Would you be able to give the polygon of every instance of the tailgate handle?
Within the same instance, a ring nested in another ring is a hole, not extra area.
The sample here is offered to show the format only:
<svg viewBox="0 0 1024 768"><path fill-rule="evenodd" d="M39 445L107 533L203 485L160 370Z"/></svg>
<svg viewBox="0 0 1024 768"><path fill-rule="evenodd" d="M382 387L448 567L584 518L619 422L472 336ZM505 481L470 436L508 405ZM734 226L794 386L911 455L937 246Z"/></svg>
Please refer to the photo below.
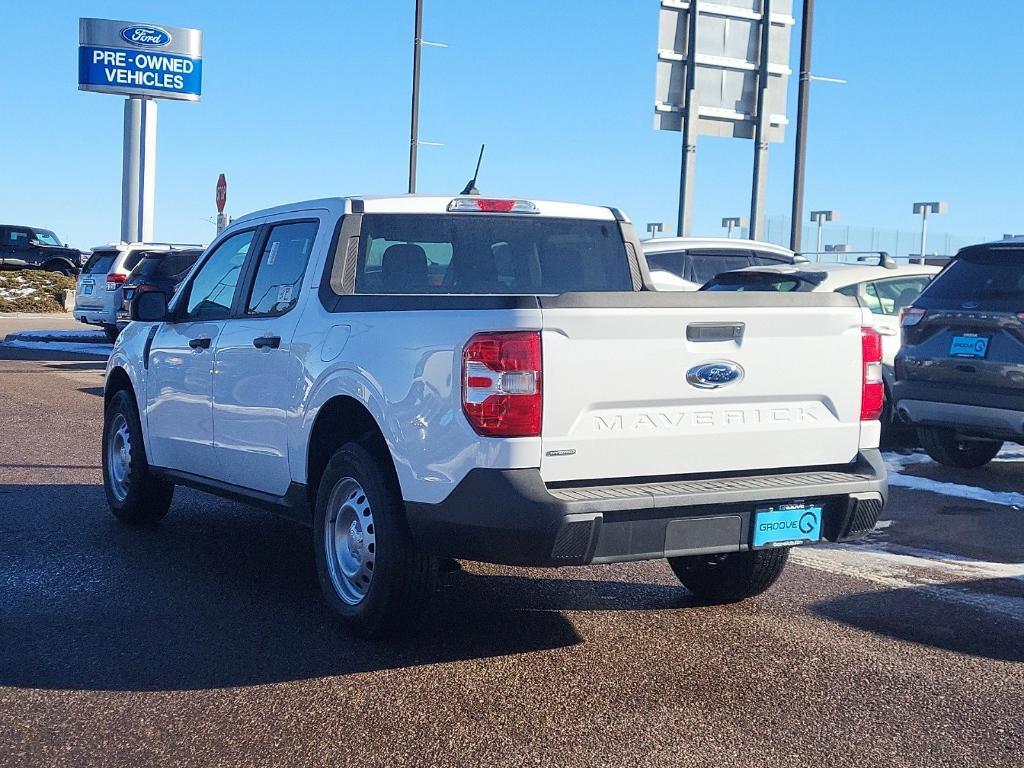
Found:
<svg viewBox="0 0 1024 768"><path fill-rule="evenodd" d="M692 323L687 325L686 332L687 341L699 342L742 340L745 327L744 323Z"/></svg>

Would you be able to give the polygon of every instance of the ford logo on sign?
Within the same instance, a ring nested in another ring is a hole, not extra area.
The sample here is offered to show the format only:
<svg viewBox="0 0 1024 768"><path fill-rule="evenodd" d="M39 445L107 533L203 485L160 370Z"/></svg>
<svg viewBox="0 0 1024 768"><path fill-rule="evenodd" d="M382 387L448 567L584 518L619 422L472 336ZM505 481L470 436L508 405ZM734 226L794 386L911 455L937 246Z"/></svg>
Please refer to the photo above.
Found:
<svg viewBox="0 0 1024 768"><path fill-rule="evenodd" d="M739 381L743 378L744 372L740 366L734 363L725 361L716 361L697 366L687 371L686 378L687 382L695 387L703 389L713 389L722 387Z"/></svg>
<svg viewBox="0 0 1024 768"><path fill-rule="evenodd" d="M133 25L124 27L120 31L120 35L123 40L134 45L146 47L162 47L168 45L171 41L171 36L167 31L159 27L147 25Z"/></svg>

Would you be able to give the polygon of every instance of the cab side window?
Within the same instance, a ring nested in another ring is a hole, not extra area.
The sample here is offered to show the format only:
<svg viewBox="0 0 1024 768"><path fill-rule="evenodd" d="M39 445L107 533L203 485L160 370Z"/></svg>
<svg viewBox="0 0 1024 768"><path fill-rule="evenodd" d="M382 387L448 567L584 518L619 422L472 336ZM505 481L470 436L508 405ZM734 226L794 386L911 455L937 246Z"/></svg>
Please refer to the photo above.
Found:
<svg viewBox="0 0 1024 768"><path fill-rule="evenodd" d="M297 303L302 281L317 232L317 223L312 221L273 225L261 253L249 296L246 311L248 315L278 315L287 312Z"/></svg>
<svg viewBox="0 0 1024 768"><path fill-rule="evenodd" d="M198 271L191 283L184 316L190 320L217 320L227 318L230 314L241 270L256 230L250 230L233 235L221 243Z"/></svg>

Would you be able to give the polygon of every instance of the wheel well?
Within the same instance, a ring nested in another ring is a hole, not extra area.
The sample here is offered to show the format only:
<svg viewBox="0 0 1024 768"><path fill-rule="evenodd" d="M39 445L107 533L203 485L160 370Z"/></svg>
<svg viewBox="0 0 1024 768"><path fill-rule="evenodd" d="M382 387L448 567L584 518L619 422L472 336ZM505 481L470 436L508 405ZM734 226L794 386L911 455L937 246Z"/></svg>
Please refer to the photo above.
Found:
<svg viewBox="0 0 1024 768"><path fill-rule="evenodd" d="M107 378L104 391L104 406L106 407L113 396L120 390L125 390L131 393L134 399L134 390L129 376L123 368L117 367L112 370Z"/></svg>
<svg viewBox="0 0 1024 768"><path fill-rule="evenodd" d="M45 262L42 266L42 270L49 270L55 267L74 269L71 263L62 259L54 258Z"/></svg>
<svg viewBox="0 0 1024 768"><path fill-rule="evenodd" d="M385 471L397 485L397 476L387 444L377 423L366 407L352 397L338 396L328 401L320 409L310 433L307 460L307 494L311 508L315 506L317 489L321 475L334 452L345 443L358 442L379 458Z"/></svg>

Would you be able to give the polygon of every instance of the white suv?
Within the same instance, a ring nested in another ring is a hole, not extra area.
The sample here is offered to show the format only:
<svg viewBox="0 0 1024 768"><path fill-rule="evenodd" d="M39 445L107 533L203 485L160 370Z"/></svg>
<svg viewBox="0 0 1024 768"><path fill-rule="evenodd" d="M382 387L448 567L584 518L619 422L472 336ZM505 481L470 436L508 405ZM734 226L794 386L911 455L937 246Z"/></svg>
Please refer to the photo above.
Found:
<svg viewBox="0 0 1024 768"><path fill-rule="evenodd" d="M856 538L872 528L885 500L885 470L878 451L881 343L853 299L833 294L655 293L630 222L616 209L529 200L405 196L317 200L263 211L235 221L204 254L169 303L162 292L141 293L130 304L131 322L116 342L106 370L103 457L105 493L114 515L128 523L154 524L169 511L174 486L182 484L249 501L311 524L317 570L325 599L352 631L375 636L400 626L424 604L438 557L535 566L559 566L666 558L682 584L708 602L736 601L765 590L780 576L790 546Z"/></svg>
<svg viewBox="0 0 1024 768"><path fill-rule="evenodd" d="M118 334L117 313L123 303L121 287L131 271L147 253L162 252L174 249L204 247L164 243L128 243L120 242L94 248L84 265L78 278L73 313L74 317L82 323L101 326L112 340Z"/></svg>

